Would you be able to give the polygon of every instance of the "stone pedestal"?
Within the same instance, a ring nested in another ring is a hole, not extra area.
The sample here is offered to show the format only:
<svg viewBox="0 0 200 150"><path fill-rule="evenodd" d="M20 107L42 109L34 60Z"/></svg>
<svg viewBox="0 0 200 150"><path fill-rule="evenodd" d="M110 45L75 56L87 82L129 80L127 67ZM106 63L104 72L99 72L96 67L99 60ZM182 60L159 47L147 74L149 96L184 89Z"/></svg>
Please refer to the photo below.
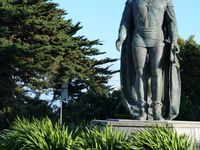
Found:
<svg viewBox="0 0 200 150"><path fill-rule="evenodd" d="M161 121L145 121L133 120L115 119L111 119L107 120L93 120L91 123L91 125L95 125L101 127L108 125L110 125L115 129L120 131L124 131L125 133L130 134L131 130L135 130L147 128L153 126L160 125L167 126L175 128L178 134L185 134L191 137L196 140L199 145L200 143L200 122L182 121L165 121L167 120Z"/></svg>

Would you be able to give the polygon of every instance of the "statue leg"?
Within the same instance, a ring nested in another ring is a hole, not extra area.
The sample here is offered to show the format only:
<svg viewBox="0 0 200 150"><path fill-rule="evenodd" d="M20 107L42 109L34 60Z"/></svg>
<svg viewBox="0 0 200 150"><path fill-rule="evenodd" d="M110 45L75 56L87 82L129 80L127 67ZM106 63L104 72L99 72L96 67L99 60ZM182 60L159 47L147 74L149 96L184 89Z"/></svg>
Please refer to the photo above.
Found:
<svg viewBox="0 0 200 150"><path fill-rule="evenodd" d="M141 120L146 120L147 116L146 109L146 101L145 97L147 81L146 76L146 63L147 49L143 47L134 47L133 50L133 58L135 67L136 77L135 81L136 81L135 85L137 94L138 105L140 112L140 114L138 118L136 119Z"/></svg>
<svg viewBox="0 0 200 150"><path fill-rule="evenodd" d="M162 97L163 85L162 77L163 53L163 47L153 47L149 49L150 62L151 76L151 84L152 98L152 102L151 106L153 110L153 119L156 120L163 120L162 113L162 100L161 102Z"/></svg>

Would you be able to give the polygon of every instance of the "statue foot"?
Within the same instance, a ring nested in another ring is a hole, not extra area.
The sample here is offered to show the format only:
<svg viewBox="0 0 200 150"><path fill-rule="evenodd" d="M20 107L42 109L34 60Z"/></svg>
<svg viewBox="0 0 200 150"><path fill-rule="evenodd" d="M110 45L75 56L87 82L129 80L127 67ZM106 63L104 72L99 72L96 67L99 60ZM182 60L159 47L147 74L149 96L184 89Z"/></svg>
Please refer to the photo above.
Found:
<svg viewBox="0 0 200 150"><path fill-rule="evenodd" d="M165 120L162 116L162 105L158 104L156 104L155 106L154 104L153 111L153 119L156 120Z"/></svg>
<svg viewBox="0 0 200 150"><path fill-rule="evenodd" d="M153 118L153 111L152 107L148 107L148 111L147 120L151 121L155 120Z"/></svg>
<svg viewBox="0 0 200 150"><path fill-rule="evenodd" d="M139 116L137 120L141 120L142 121L147 120L147 114L144 112L142 112L140 116Z"/></svg>

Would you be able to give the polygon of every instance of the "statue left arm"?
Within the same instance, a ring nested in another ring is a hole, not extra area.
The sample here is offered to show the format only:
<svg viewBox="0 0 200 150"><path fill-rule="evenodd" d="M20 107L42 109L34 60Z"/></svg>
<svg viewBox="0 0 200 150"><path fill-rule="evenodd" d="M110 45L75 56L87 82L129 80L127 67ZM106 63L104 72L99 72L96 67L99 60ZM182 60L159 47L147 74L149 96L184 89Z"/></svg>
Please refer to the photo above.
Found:
<svg viewBox="0 0 200 150"><path fill-rule="evenodd" d="M165 16L167 20L168 28L169 38L170 36L171 50L174 52L179 53L180 51L177 41L178 40L178 36L177 23L175 14L174 10L174 6L173 5L172 0L167 0L167 5L166 9Z"/></svg>

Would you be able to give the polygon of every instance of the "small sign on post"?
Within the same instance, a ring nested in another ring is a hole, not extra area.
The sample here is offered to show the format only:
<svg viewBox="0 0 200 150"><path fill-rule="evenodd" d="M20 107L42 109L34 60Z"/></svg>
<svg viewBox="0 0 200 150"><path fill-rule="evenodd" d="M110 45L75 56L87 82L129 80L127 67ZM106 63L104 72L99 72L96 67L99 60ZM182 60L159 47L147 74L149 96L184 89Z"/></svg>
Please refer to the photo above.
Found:
<svg viewBox="0 0 200 150"><path fill-rule="evenodd" d="M63 100L67 100L68 98L68 84L70 83L66 82L64 83L62 83L61 94L61 99Z"/></svg>
<svg viewBox="0 0 200 150"><path fill-rule="evenodd" d="M62 107L63 103L63 99L65 102L68 98L68 86L69 82L64 82L66 83L62 83L61 92L60 107L60 125L62 125L62 121L63 115L62 116L63 109L62 111L63 107L62 109L63 105Z"/></svg>

